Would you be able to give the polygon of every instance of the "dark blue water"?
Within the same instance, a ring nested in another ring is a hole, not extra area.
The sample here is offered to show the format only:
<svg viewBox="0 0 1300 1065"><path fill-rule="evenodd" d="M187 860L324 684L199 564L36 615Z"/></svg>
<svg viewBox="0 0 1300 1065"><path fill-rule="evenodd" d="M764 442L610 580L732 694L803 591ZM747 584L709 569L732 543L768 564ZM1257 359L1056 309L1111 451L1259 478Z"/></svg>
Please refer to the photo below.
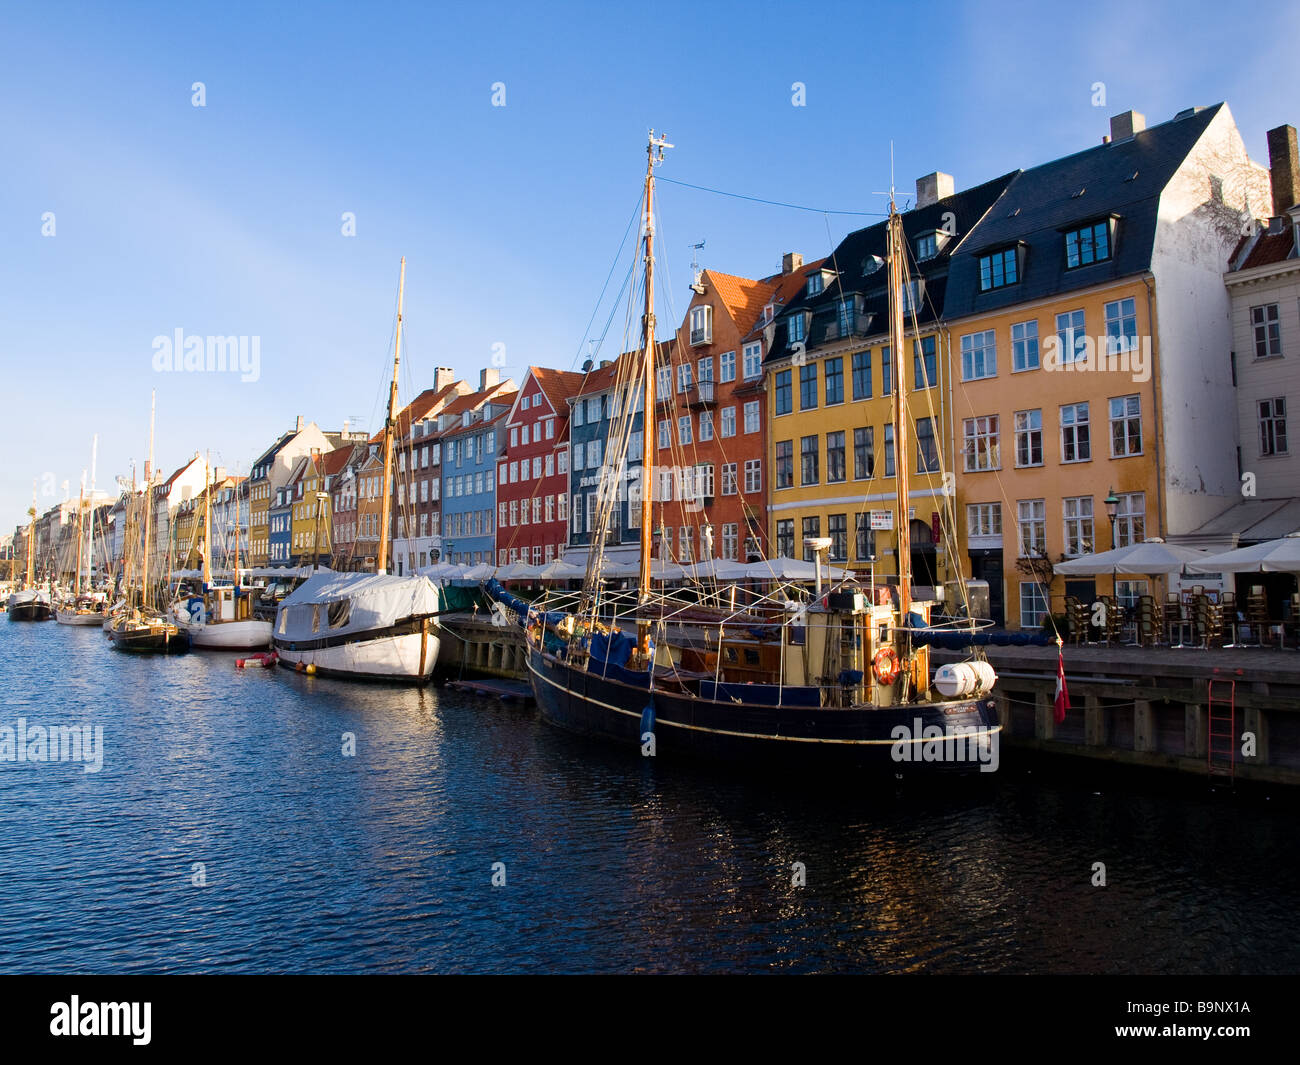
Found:
<svg viewBox="0 0 1300 1065"><path fill-rule="evenodd" d="M730 775L652 762L560 733L525 711L443 690L360 686L273 670L236 671L231 654L139 659L111 651L98 630L0 622L1 723L103 725L106 760L97 774L72 764L0 764L0 970L7 972L546 972L1295 972L1300 962L1294 916L1300 906L1294 805L1147 782L1065 780L1049 762L1027 766L1007 749L997 779L940 795ZM1105 862L1108 886L1092 887L1093 862ZM807 886L791 886L792 862L806 865ZM343 733L356 735L356 756L342 755ZM490 882L497 862L505 863L505 886Z"/></svg>

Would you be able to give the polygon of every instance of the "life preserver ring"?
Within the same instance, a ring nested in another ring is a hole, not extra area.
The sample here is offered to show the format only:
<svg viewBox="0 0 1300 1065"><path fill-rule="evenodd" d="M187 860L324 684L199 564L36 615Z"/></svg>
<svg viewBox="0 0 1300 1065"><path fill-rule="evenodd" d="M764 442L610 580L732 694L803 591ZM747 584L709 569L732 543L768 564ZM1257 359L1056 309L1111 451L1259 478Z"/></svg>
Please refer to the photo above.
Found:
<svg viewBox="0 0 1300 1065"><path fill-rule="evenodd" d="M897 655L892 647L882 647L874 656L872 662L872 670L878 682L883 685L891 685L896 681L901 671L901 666Z"/></svg>

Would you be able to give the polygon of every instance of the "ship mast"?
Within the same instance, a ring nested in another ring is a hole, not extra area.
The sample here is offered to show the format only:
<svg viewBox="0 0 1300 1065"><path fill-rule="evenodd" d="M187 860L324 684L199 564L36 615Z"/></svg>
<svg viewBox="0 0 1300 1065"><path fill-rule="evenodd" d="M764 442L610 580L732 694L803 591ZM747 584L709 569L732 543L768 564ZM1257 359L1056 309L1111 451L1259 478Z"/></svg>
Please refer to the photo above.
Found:
<svg viewBox="0 0 1300 1065"><path fill-rule="evenodd" d="M655 164L663 162L665 148L674 147L666 142L666 135L656 139L651 129L648 140L645 188L644 238L645 272L645 302L642 322L643 330L644 363L643 442L641 492L640 599L643 604L647 601L651 590L653 474L654 452L652 430L655 424L655 390L656 382L653 253L654 222L653 205ZM649 634L649 619L643 617L638 624L638 636L642 641Z"/></svg>
<svg viewBox="0 0 1300 1065"><path fill-rule="evenodd" d="M154 441L156 398L156 390L151 395L151 408L148 461L146 472L142 583L142 609L148 610L150 601L149 590L149 567L151 520L153 506L152 491L154 476Z"/></svg>
<svg viewBox="0 0 1300 1065"><path fill-rule="evenodd" d="M898 511L895 530L898 555L899 601L900 625L905 624L911 607L911 591L908 429L905 405L905 381L903 351L904 323L903 286L905 282L904 247L901 216L897 213L891 192L888 225L888 257L890 305L890 339L895 370L893 419L895 435L896 478Z"/></svg>
<svg viewBox="0 0 1300 1065"><path fill-rule="evenodd" d="M33 483L33 503L29 512L30 518L27 531L27 541L26 577L24 588L31 588L34 584L34 561L33 540L35 519L37 511L36 504L37 500L36 479Z"/></svg>
<svg viewBox="0 0 1300 1065"><path fill-rule="evenodd" d="M397 414L398 386L404 286L405 256L401 258L393 376L384 433L384 463L382 485L380 528L376 572L382 574L386 572L388 562L391 510L389 502L392 489L392 472L393 440Z"/></svg>
<svg viewBox="0 0 1300 1065"><path fill-rule="evenodd" d="M203 561L202 578L204 591L207 591L211 583L210 557L212 542L210 507L210 476L211 470L209 453L205 468L205 474L203 528L204 537L203 544Z"/></svg>
<svg viewBox="0 0 1300 1065"><path fill-rule="evenodd" d="M85 474L83 470L77 515L77 541L76 568L74 576L74 606L75 599L80 597L81 585L81 571L83 552L83 539L84 535L83 518L85 491Z"/></svg>

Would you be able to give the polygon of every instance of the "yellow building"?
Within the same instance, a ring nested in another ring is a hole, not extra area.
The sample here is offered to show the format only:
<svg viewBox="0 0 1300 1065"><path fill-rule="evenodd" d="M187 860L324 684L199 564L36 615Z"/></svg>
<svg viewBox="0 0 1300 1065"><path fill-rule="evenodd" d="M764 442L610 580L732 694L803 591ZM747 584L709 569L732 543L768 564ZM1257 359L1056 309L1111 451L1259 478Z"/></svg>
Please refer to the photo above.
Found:
<svg viewBox="0 0 1300 1065"><path fill-rule="evenodd" d="M319 452L314 452L301 460L291 477L288 486L293 494L291 514L291 559L296 563L311 562L318 558L323 562L328 560L332 552L332 509L328 494L325 490L325 475L324 456Z"/></svg>

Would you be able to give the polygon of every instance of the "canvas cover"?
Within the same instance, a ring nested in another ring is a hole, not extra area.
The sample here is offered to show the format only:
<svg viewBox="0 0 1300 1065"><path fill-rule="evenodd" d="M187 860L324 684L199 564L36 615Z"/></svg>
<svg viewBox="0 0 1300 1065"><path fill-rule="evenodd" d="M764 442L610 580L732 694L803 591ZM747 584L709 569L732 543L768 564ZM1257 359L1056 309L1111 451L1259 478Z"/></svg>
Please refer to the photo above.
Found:
<svg viewBox="0 0 1300 1065"><path fill-rule="evenodd" d="M275 635L290 641L310 641L326 636L340 636L383 628L410 617L438 613L443 602L438 587L426 577L322 572L306 581L282 601L277 613Z"/></svg>

